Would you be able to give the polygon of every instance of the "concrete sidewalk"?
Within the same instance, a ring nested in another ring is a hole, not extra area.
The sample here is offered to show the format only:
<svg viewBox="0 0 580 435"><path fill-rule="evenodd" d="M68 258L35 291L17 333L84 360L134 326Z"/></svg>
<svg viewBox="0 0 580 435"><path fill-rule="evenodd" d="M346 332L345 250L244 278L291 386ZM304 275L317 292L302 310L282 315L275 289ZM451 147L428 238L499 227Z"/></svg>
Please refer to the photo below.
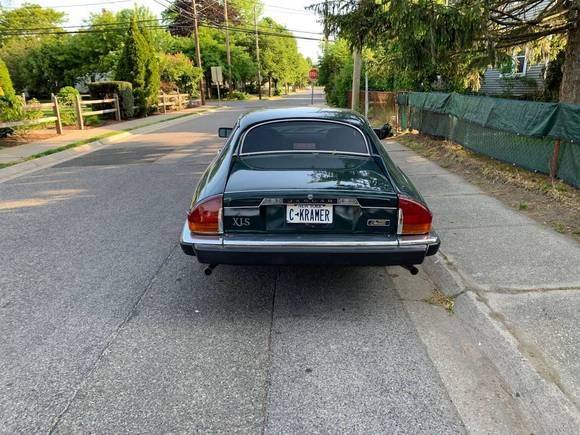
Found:
<svg viewBox="0 0 580 435"><path fill-rule="evenodd" d="M508 208L465 180L449 172L394 141L386 141L385 145L392 158L411 179L424 196L434 214L434 225L443 240L440 253L426 261L424 268L438 287L447 294L455 297L455 315L460 317L486 356L492 361L513 397L519 397L524 418L540 432L574 433L580 425L580 334L578 329L580 308L580 247L576 242Z"/></svg>
<svg viewBox="0 0 580 435"><path fill-rule="evenodd" d="M165 114L154 115L147 117L114 123L101 127L91 128L84 130L65 130L64 134L40 141L2 149L0 149L0 164L12 163L22 161L31 156L45 152L51 149L62 147L75 142L90 140L90 139L143 127L156 123L168 121L185 115L202 112L217 107L212 105L205 105L207 106L191 108Z"/></svg>

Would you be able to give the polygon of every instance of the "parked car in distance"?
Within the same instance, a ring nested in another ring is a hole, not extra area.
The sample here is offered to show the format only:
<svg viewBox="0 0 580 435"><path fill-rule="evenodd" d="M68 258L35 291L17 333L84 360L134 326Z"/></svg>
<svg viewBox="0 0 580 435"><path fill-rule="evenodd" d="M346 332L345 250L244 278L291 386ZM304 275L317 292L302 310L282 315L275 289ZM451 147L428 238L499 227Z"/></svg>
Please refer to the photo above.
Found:
<svg viewBox="0 0 580 435"><path fill-rule="evenodd" d="M197 186L181 234L181 247L186 254L197 256L198 261L208 265L207 274L218 264L334 264L357 265L400 265L415 273L426 256L436 254L441 241L432 229L432 215L424 200L407 177L392 161L377 135L364 118L350 110L306 107L255 111L242 116L232 128L219 128L219 137L228 137L225 145L203 174Z"/></svg>

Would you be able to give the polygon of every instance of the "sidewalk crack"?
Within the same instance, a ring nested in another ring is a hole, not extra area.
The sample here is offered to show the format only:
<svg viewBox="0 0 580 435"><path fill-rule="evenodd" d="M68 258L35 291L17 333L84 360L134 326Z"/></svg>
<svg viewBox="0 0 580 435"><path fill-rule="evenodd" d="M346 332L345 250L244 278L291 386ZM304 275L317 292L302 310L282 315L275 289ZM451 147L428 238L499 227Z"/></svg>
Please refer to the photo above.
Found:
<svg viewBox="0 0 580 435"><path fill-rule="evenodd" d="M108 350L116 340L122 330L131 320L135 315L139 306L147 293L177 247L177 242L170 250L168 254L163 260L123 320L108 337L101 351L94 362L82 377L77 387L73 392L62 411L58 415L54 417L46 434L50 435L54 433L61 421L63 417L68 411L78 395L96 370Z"/></svg>

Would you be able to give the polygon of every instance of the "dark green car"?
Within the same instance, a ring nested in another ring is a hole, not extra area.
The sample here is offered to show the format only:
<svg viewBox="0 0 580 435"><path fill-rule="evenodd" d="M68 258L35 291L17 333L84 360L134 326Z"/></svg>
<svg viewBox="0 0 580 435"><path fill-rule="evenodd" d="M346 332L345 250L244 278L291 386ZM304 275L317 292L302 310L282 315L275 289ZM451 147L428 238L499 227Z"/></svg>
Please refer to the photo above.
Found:
<svg viewBox="0 0 580 435"><path fill-rule="evenodd" d="M431 229L432 216L425 202L409 180L391 160L376 134L364 118L352 111L323 108L306 107L257 111L242 116L233 128L220 128L220 137L229 137L222 150L206 170L196 189L181 236L181 247L186 254L195 255L201 263L209 264L208 275L217 264L317 264L402 265L415 272L413 265L422 263L425 256L436 254L441 241Z"/></svg>

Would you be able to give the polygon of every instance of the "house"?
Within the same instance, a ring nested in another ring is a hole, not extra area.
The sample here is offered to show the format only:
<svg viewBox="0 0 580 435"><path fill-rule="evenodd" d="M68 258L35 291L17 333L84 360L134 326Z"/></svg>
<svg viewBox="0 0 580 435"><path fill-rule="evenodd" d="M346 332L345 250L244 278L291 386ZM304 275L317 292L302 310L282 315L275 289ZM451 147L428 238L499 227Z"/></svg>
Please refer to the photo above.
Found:
<svg viewBox="0 0 580 435"><path fill-rule="evenodd" d="M530 63L525 49L514 53L512 61L496 68L490 67L486 69L481 80L480 94L489 95L515 97L532 97L542 93L544 88L544 81L547 68L547 61L540 63Z"/></svg>
<svg viewBox="0 0 580 435"><path fill-rule="evenodd" d="M502 65L486 69L481 80L481 87L479 91L482 94L515 97L532 97L543 93L549 56L545 52L543 60L539 63L531 63L528 49L524 47L514 50L510 59ZM534 2L508 2L495 12L498 18L505 19L513 19L512 14L517 15L517 21L529 22L537 18L552 2L548 0L538 0Z"/></svg>

